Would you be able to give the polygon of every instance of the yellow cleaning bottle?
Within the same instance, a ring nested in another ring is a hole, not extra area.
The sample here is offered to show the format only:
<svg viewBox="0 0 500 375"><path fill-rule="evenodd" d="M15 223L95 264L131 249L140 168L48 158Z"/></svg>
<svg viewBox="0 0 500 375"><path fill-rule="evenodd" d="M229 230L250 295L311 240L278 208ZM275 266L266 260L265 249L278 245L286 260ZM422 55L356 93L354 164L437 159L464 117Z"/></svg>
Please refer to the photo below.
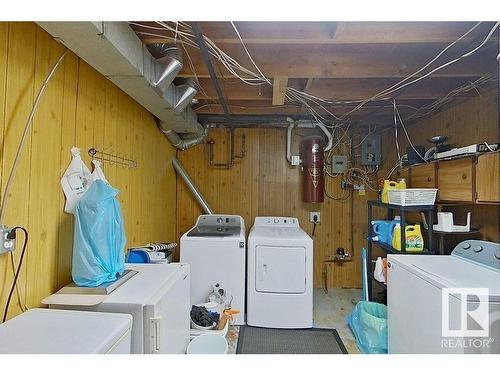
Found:
<svg viewBox="0 0 500 375"><path fill-rule="evenodd" d="M401 178L397 183L396 181L384 180L384 182L381 197L382 203L388 203L388 190L393 189L406 189L406 182L404 178Z"/></svg>
<svg viewBox="0 0 500 375"><path fill-rule="evenodd" d="M405 235L406 251L411 252L419 252L423 251L424 245L423 236L422 236L420 224L413 225L407 225L405 228ZM394 228L393 232L392 243L392 247L397 250L401 252L401 226L398 222Z"/></svg>
<svg viewBox="0 0 500 375"><path fill-rule="evenodd" d="M384 180L384 181L381 198L383 204L384 203L388 203L388 190L397 188L397 182L388 180Z"/></svg>

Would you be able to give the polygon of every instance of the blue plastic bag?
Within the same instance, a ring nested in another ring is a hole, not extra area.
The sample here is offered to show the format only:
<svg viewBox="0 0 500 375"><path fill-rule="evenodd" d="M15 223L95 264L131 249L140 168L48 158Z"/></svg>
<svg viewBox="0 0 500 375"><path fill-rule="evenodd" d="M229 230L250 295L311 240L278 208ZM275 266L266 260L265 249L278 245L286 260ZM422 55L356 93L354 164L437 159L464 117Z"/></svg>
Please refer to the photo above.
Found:
<svg viewBox="0 0 500 375"><path fill-rule="evenodd" d="M356 339L358 347L362 353L378 354L386 354L388 349L387 326L387 308L385 305L373 302L361 301L357 303L351 314L347 316L346 320Z"/></svg>
<svg viewBox="0 0 500 375"><path fill-rule="evenodd" d="M93 287L103 283L113 281L124 272L124 263L125 259L124 252L126 241L123 219L119 203L116 197L119 191L102 180L97 179L80 199L76 207L72 267L72 279L79 286Z"/></svg>

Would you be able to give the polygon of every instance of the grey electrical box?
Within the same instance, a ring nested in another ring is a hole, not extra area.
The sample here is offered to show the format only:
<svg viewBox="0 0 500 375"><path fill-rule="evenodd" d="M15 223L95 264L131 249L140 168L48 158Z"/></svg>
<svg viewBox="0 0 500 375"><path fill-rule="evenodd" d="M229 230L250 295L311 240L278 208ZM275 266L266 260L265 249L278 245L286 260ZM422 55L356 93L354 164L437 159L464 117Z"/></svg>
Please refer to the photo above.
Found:
<svg viewBox="0 0 500 375"><path fill-rule="evenodd" d="M377 134L369 134L363 141L361 147L361 165L368 166L377 166L381 164L381 136Z"/></svg>
<svg viewBox="0 0 500 375"><path fill-rule="evenodd" d="M335 174L344 174L346 170L347 166L347 157L344 155L332 155L332 160L331 158L332 166L332 173Z"/></svg>

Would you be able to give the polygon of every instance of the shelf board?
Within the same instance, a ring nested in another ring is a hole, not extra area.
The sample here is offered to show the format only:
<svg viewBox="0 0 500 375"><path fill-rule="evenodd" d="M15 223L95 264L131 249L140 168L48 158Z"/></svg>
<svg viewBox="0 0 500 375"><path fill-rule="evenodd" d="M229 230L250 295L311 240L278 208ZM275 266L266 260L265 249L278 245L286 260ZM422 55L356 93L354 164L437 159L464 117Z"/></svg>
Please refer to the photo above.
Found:
<svg viewBox="0 0 500 375"><path fill-rule="evenodd" d="M387 244L379 242L380 241L374 241L370 239L367 240L370 242L378 246L383 249L388 253L393 254L400 254L421 255L430 255L435 253L427 249L425 249L422 251L400 251Z"/></svg>
<svg viewBox="0 0 500 375"><path fill-rule="evenodd" d="M434 211L435 209L435 205L431 205L411 206L404 206L396 205L385 203L375 200L371 200L367 202L369 205L381 207L389 209L394 209L402 211Z"/></svg>
<svg viewBox="0 0 500 375"><path fill-rule="evenodd" d="M433 230L433 234L435 235L439 235L443 236L448 235L466 235L479 234L481 230L477 229L472 229L468 232L445 232L441 231ZM426 230L423 231L426 232Z"/></svg>

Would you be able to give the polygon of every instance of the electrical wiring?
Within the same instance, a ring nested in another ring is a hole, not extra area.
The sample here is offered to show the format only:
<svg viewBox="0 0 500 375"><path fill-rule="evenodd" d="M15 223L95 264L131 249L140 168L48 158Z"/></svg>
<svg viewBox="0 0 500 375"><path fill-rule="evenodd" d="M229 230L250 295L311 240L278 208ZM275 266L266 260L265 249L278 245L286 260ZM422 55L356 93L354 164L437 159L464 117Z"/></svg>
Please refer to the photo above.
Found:
<svg viewBox="0 0 500 375"><path fill-rule="evenodd" d="M417 82L442 69L462 59L471 55L481 48L491 37L493 33L499 26L500 22L495 23L495 24L481 44L472 50L446 63L441 65L429 72L409 82L404 83L404 82L420 73L428 67L440 57L441 55L471 32L481 24L481 22L479 22L460 37L446 47L434 58L416 72L388 88L378 93L361 103L351 111L346 114L346 116L361 108L365 104L383 95L389 95L407 86Z"/></svg>
<svg viewBox="0 0 500 375"><path fill-rule="evenodd" d="M269 84L272 85L269 79L265 76L257 65L252 57L249 52L238 30L233 21L230 21L230 22L242 45L247 55L254 66L260 74L263 79Z"/></svg>
<svg viewBox="0 0 500 375"><path fill-rule="evenodd" d="M398 137L398 129L396 115L396 108L395 99L393 102L394 108L393 112L394 122L395 137L395 141L398 159L399 162L401 163L402 158L401 157L399 144Z"/></svg>
<svg viewBox="0 0 500 375"><path fill-rule="evenodd" d="M418 70L396 83L367 99L353 100L345 101L324 99L287 86L287 99L297 101L305 106L308 111L316 120L320 119L322 123L327 123L326 119L317 111L311 109L307 102L311 101L335 119L340 120L344 120L350 115L366 105L369 102L377 100L391 100L390 95L403 88L415 83L444 68L460 60L473 54L485 45L499 25L499 21L495 24L486 37L477 47L466 53L441 65L427 73L411 80L422 72L439 59L442 55L475 30L481 23L480 21L454 41L448 45L426 64ZM237 34L240 41L252 63L259 73L257 73L245 68L235 60L218 48L214 42L205 36L203 36L210 49L210 53L217 58L228 71L234 76L249 85L253 85L272 84L267 77L263 74L246 47L239 32L232 22L233 28ZM177 33L184 37L183 43L188 43L193 47L197 48L191 29L190 25L183 22L175 23L175 28L171 27L167 23L158 21L157 23L173 33ZM360 103L354 108L339 116L334 114L321 103L330 104ZM132 24L139 26L148 26L137 23ZM238 73L238 72L244 73L245 77ZM148 25L152 29L154 28Z"/></svg>
<svg viewBox="0 0 500 375"><path fill-rule="evenodd" d="M28 310L28 309L24 300L23 302L22 294L20 290L19 289L19 284L16 283L15 289L16 291L16 295L22 312L24 312ZM11 269L13 274L14 276L16 272L16 270L14 258L14 252L10 252Z"/></svg>
<svg viewBox="0 0 500 375"><path fill-rule="evenodd" d="M341 201L347 200L350 196L350 194L351 194L349 189L346 189L347 194L345 194L341 197L335 197L328 192L326 185L325 186L324 191L326 196L330 199L334 200Z"/></svg>
<svg viewBox="0 0 500 375"><path fill-rule="evenodd" d="M19 262L13 281L6 303L3 315L2 322L3 323L6 321L9 309L12 296L15 289L20 272L23 262L27 246L28 240L28 232L24 227L17 226L12 229L9 234L13 233L15 237L15 232L19 229L24 232L24 242Z"/></svg>
<svg viewBox="0 0 500 375"><path fill-rule="evenodd" d="M0 223L4 223L6 208L6 204L9 198L13 180L24 148L24 145L32 125L33 119L41 99L49 82L61 64L68 51L66 47L56 62L43 82L39 90L31 110L24 127L23 133L19 142L15 157L6 185L1 203L0 212Z"/></svg>
<svg viewBox="0 0 500 375"><path fill-rule="evenodd" d="M478 88L491 82L497 81L495 78L488 75L485 75L472 82L469 82L459 87L452 90L443 97L437 99L431 103L423 106L419 108L413 113L405 117L405 121L412 120L423 117L427 116L437 111L452 100L453 98L457 96L468 92L474 90L480 95Z"/></svg>
<svg viewBox="0 0 500 375"><path fill-rule="evenodd" d="M409 136L406 128L401 117L398 109L396 103L395 99L394 102L394 108L397 115L402 128L403 128L404 132L409 143L412 148L421 159L422 160L426 163L428 163L428 162L424 157L424 156L420 154L420 152L416 149L411 140Z"/></svg>

